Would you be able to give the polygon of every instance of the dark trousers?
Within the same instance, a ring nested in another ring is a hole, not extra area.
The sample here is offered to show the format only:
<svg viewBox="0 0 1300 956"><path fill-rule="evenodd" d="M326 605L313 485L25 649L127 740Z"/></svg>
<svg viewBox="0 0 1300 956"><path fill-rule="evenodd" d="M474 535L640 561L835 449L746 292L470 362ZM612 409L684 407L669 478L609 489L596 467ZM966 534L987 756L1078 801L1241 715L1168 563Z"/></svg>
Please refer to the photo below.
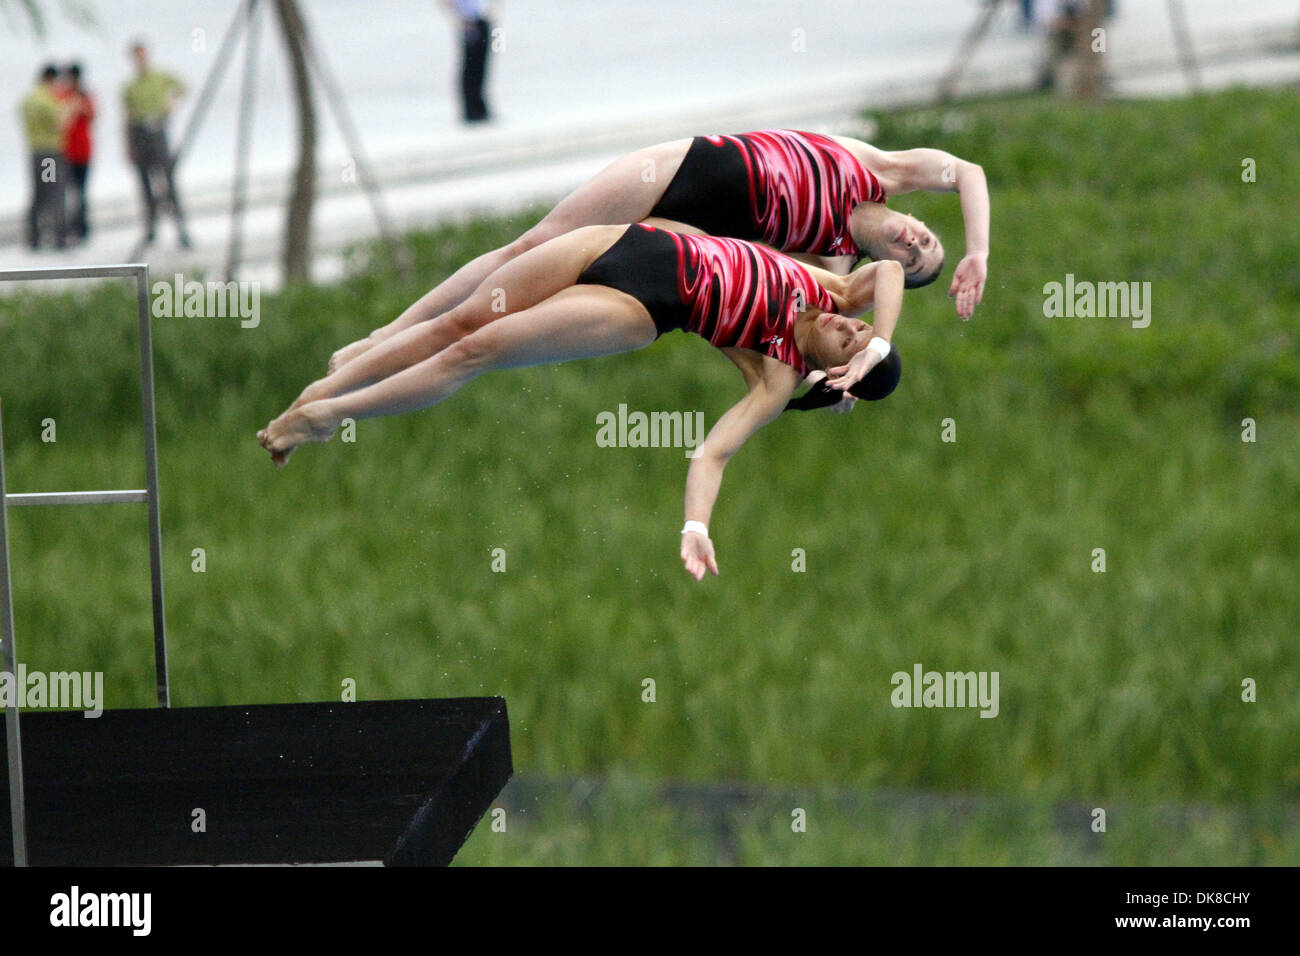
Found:
<svg viewBox="0 0 1300 956"><path fill-rule="evenodd" d="M70 208L70 221L68 225L69 232L83 240L87 238L89 232L88 219L87 184L89 163L67 162Z"/></svg>
<svg viewBox="0 0 1300 956"><path fill-rule="evenodd" d="M481 18L464 24L463 35L461 86L464 118L468 123L489 119L489 110L484 97L487 63L490 45L491 27L488 20Z"/></svg>
<svg viewBox="0 0 1300 956"><path fill-rule="evenodd" d="M64 247L67 237L66 212L64 205L64 178L67 174L67 165L57 153L33 152L31 156L32 184L32 201L29 211L27 226L27 241L30 248L38 249L44 237L51 236L56 247Z"/></svg>
<svg viewBox="0 0 1300 956"><path fill-rule="evenodd" d="M164 203L169 207L176 222L183 241L186 236L183 214L174 179L174 162L169 149L164 130L142 125L132 126L129 134L133 157L140 179L146 214L146 233L149 240L154 237L159 207Z"/></svg>

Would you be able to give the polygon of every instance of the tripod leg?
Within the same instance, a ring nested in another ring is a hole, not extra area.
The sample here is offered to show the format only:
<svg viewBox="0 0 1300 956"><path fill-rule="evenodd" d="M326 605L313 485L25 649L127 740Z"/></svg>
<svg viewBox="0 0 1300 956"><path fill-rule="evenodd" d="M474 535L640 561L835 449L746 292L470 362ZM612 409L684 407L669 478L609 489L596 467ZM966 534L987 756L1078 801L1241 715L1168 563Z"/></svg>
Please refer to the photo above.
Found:
<svg viewBox="0 0 1300 956"><path fill-rule="evenodd" d="M404 250L397 242L383 202L382 191L365 158L360 138L354 125L338 84L328 64L313 41L304 22L303 35L308 61L323 89L329 106L356 166L359 180L367 196L379 230L397 265L404 273L408 268Z"/></svg>
<svg viewBox="0 0 1300 956"><path fill-rule="evenodd" d="M173 162L178 162L186 154L206 115L233 53L233 49L242 31L247 29L257 0L249 0L239 6L223 37L212 65L202 87L173 156Z"/></svg>
<svg viewBox="0 0 1300 956"><path fill-rule="evenodd" d="M241 264L243 237L243 216L246 205L248 167L256 89L260 25L256 15L257 0L250 0L248 34L246 45L236 145L236 168L232 194L231 227L225 272L226 281L233 281Z"/></svg>

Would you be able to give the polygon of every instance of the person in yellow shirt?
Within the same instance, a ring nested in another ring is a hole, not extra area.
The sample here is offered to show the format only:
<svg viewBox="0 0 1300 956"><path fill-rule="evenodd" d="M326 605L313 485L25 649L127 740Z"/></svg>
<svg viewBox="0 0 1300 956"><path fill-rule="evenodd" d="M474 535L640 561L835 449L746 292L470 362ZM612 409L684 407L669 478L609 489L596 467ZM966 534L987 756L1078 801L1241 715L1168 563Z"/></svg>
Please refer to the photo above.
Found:
<svg viewBox="0 0 1300 956"><path fill-rule="evenodd" d="M159 206L165 201L176 222L181 245L187 248L191 245L175 183L174 172L175 161L167 142L166 127L176 100L185 93L185 85L173 75L151 67L147 47L138 40L129 47L136 69L136 76L122 89L126 118L126 134L129 156L139 173L146 214L145 244L153 243Z"/></svg>
<svg viewBox="0 0 1300 956"><path fill-rule="evenodd" d="M58 71L52 64L42 69L37 85L22 98L19 110L27 140L32 170L32 200L28 216L26 237L29 248L38 250L46 233L51 234L56 248L65 248L67 241L66 218L64 206L63 180L65 169L61 156L64 115L55 87Z"/></svg>

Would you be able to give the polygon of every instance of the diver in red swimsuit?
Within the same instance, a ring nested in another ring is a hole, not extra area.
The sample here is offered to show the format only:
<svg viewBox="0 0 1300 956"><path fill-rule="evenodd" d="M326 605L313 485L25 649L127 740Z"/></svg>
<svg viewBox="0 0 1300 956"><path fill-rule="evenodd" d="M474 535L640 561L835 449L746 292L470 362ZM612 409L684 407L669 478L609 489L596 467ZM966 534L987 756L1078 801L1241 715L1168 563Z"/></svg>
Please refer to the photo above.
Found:
<svg viewBox="0 0 1300 956"><path fill-rule="evenodd" d="M494 271L457 310L462 321L478 321L479 330L446 345L432 323L422 323L395 336L306 388L289 409L257 434L276 465L283 465L299 444L329 440L343 421L414 411L442 402L483 372L633 351L678 328L704 336L742 370L748 393L718 420L694 455L688 472L681 556L688 571L698 579L718 568L707 526L727 461L749 436L788 407L811 407L790 398L810 370L824 370L828 377L820 387L826 402L837 401L843 389L867 399L884 398L897 386L901 367L890 341L899 316L903 292L903 266L893 261L874 262L844 277L805 265L764 247L737 240L677 234L645 225L585 227L540 245ZM858 314L874 308L874 326L840 313ZM503 302L506 314L493 311Z"/></svg>
<svg viewBox="0 0 1300 956"><path fill-rule="evenodd" d="M760 242L784 252L830 257L864 255L873 244L871 233L861 227L856 238L853 233L853 213L861 203L883 204L886 197L879 180L846 148L831 137L791 131L773 130L730 136L695 137L674 178L652 212L653 217L687 223L710 234ZM916 266L908 274L909 286L931 282L942 265L942 255L925 262L925 274L916 274ZM871 258L893 258L881 247Z"/></svg>
<svg viewBox="0 0 1300 956"><path fill-rule="evenodd" d="M694 137L654 146L623 156L560 202L543 220L512 243L476 258L370 336L335 352L330 361L331 371L387 338L423 321L439 320L447 343L476 330L451 321L451 310L467 298L487 275L522 253L564 233L588 225L667 220L709 234L767 243L790 254L830 257L820 266L845 273L859 254L878 260L892 259L902 264L910 288L935 280L943 266L944 250L936 235L920 221L886 206L885 199L916 190L959 193L964 220L966 253L956 267L948 293L955 298L958 316L968 319L981 299L986 278L989 235L989 193L981 167L934 148L886 152L859 140L783 130L772 130L729 136Z"/></svg>
<svg viewBox="0 0 1300 956"><path fill-rule="evenodd" d="M577 284L601 285L622 291L641 301L655 322L658 335L677 328L699 335L718 348L746 348L765 354L798 370L805 378L809 371L787 327L795 315L810 308L833 314L836 304L807 268L764 247L739 240L678 234L641 224L628 227L614 244L577 277Z"/></svg>

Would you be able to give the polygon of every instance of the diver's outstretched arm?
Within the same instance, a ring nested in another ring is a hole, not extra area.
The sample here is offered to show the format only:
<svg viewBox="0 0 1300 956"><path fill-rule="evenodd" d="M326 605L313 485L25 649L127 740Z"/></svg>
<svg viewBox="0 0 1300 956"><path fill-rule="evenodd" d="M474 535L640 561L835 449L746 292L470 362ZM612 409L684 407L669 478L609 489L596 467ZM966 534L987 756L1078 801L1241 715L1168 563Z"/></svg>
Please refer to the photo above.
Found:
<svg viewBox="0 0 1300 956"><path fill-rule="evenodd" d="M762 362L761 373L751 384L749 392L717 421L693 456L687 478L685 498L685 518L706 528L719 491L726 463L751 435L781 414L800 380L799 374L792 368L766 356L760 356ZM719 573L711 537L698 530L682 533L681 557L688 572L700 581L706 572Z"/></svg>

